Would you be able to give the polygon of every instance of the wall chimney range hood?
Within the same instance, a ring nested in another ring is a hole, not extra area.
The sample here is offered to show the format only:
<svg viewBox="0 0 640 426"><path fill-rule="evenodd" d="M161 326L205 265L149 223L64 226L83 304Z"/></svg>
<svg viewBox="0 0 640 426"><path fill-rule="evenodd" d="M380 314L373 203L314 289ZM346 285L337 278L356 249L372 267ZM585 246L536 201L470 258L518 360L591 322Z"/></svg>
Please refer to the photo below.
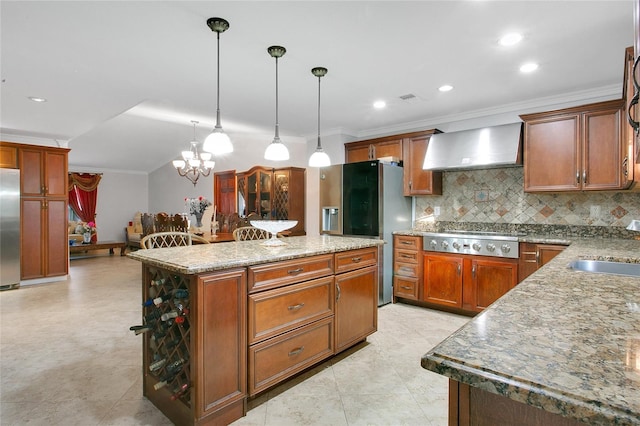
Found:
<svg viewBox="0 0 640 426"><path fill-rule="evenodd" d="M456 132L435 134L431 136L423 164L423 170L460 170L522 166L522 122Z"/></svg>

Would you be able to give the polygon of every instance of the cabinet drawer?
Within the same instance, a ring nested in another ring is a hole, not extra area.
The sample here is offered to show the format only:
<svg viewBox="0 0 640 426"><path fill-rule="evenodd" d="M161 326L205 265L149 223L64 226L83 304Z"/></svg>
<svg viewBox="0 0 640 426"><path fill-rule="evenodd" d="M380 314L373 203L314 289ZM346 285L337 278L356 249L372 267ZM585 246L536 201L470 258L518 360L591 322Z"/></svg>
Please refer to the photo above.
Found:
<svg viewBox="0 0 640 426"><path fill-rule="evenodd" d="M378 251L376 247L354 250L335 254L335 265L336 273L341 273L377 264Z"/></svg>
<svg viewBox="0 0 640 426"><path fill-rule="evenodd" d="M396 262L411 263L419 263L419 256L422 252L406 250L398 249L394 249L394 259Z"/></svg>
<svg viewBox="0 0 640 426"><path fill-rule="evenodd" d="M264 265L252 266L248 267L248 287L249 293L265 290L312 279L319 278L333 274L334 267L333 266L334 256L329 254L268 264Z"/></svg>
<svg viewBox="0 0 640 426"><path fill-rule="evenodd" d="M420 271L420 265L416 264L400 262L394 262L394 275L406 277L412 277L416 278L419 277Z"/></svg>
<svg viewBox="0 0 640 426"><path fill-rule="evenodd" d="M250 344L269 338L333 314L334 300L334 293L333 276L253 294L249 296L248 313L249 322L248 327Z"/></svg>
<svg viewBox="0 0 640 426"><path fill-rule="evenodd" d="M251 396L332 355L334 351L333 344L333 317L329 317L269 340L250 346L249 351L249 392Z"/></svg>
<svg viewBox="0 0 640 426"><path fill-rule="evenodd" d="M421 244L422 242L422 237L416 236L395 235L394 240L394 249L415 250L422 250Z"/></svg>
<svg viewBox="0 0 640 426"><path fill-rule="evenodd" d="M419 296L418 291L420 287L418 282L418 278L410 277L405 277L395 276L393 280L394 290L394 294L396 297L400 297L408 299L418 300Z"/></svg>

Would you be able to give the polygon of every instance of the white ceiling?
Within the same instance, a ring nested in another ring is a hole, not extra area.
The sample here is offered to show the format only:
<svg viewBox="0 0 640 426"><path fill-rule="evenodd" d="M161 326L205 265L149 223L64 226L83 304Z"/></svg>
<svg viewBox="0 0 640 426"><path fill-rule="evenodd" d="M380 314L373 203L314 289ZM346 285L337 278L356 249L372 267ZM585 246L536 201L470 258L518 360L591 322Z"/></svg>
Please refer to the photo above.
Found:
<svg viewBox="0 0 640 426"><path fill-rule="evenodd" d="M313 138L317 131L317 79L309 72L313 66L326 66L329 72L322 80L322 133L339 132L361 137L418 122L454 121L458 117L490 111L504 105L525 105L538 99L580 93L622 91L624 48L633 44L633 1L283 1L0 1L1 34L1 130L4 135L58 140L71 148L70 163L95 168L152 171L175 158L192 137L191 119L201 121L196 137L202 141L215 124L216 96L216 35L205 25L208 17L219 16L230 21L230 29L221 35L221 124L237 144L246 133L263 134L272 139L275 119L275 60L265 51L269 45L283 45L288 51L279 62L279 119L282 141ZM513 30L524 34L521 44L508 48L497 45L498 37ZM517 70L522 63L531 60L541 63L538 71L524 76ZM386 99L388 107L381 111L372 109L372 101ZM455 86L452 92L440 93L436 88L446 83ZM46 97L47 103L33 103L28 96ZM405 94L415 94L414 102L399 99Z"/></svg>

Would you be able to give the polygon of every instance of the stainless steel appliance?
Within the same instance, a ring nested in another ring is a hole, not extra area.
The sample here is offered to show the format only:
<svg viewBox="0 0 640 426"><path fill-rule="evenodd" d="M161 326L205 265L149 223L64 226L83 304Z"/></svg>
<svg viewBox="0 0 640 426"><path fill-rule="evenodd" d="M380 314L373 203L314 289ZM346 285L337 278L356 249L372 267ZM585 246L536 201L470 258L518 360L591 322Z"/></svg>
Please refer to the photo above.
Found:
<svg viewBox="0 0 640 426"><path fill-rule="evenodd" d="M379 305L390 303L392 299L393 257L392 249L393 231L411 229L411 198L403 196L403 170L400 166L383 163L377 160L343 164L320 169L320 184L321 234L383 239L387 245L380 248Z"/></svg>
<svg viewBox="0 0 640 426"><path fill-rule="evenodd" d="M426 251L478 255L511 258L519 258L519 252L518 235L509 235L492 232L470 231L463 231L457 230L444 233L423 233L423 249Z"/></svg>
<svg viewBox="0 0 640 426"><path fill-rule="evenodd" d="M2 168L0 171L0 290L4 290L19 287L20 281L20 171L16 169L6 169Z"/></svg>

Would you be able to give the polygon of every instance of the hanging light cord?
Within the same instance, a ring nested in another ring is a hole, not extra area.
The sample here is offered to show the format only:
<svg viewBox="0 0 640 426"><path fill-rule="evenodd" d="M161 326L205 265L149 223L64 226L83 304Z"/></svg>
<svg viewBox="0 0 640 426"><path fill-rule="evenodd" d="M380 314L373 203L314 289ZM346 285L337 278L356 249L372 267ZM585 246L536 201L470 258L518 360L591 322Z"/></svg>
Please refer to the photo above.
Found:
<svg viewBox="0 0 640 426"><path fill-rule="evenodd" d="M275 136L275 140L279 140L279 130L278 109L278 59L277 55L275 59L276 61L276 86L275 84L276 92L276 97L275 95L276 103L276 111Z"/></svg>
<svg viewBox="0 0 640 426"><path fill-rule="evenodd" d="M318 76L318 126L317 149L321 149L320 132L320 88L321 76Z"/></svg>
<svg viewBox="0 0 640 426"><path fill-rule="evenodd" d="M217 112L216 123L215 128L221 128L220 119L220 110L219 106L220 102L220 32L217 32Z"/></svg>

